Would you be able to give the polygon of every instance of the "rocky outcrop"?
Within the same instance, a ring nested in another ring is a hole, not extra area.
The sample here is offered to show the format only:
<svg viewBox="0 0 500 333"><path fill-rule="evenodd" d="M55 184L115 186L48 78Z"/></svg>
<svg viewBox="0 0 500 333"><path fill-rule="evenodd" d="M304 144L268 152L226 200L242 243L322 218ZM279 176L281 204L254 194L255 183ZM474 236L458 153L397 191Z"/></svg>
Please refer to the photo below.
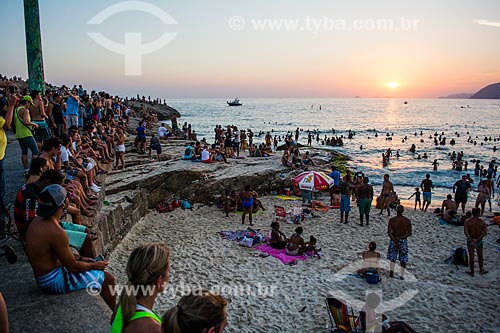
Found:
<svg viewBox="0 0 500 333"><path fill-rule="evenodd" d="M159 120L166 120L170 119L174 115L178 116L176 117L181 117L181 115L176 109L164 104L156 104L147 102L135 101L129 101L125 104L137 111L138 111L142 103L146 109L153 112L157 114Z"/></svg>
<svg viewBox="0 0 500 333"><path fill-rule="evenodd" d="M149 156L136 153L132 147L128 147L126 155L128 165L125 171L113 171L109 173L106 179L105 199L109 205L104 205L94 221L95 229L98 233L99 239L94 242L96 254L102 253L106 254L113 250L134 224L138 221L161 200L188 199L191 203L210 205L214 204L219 196L223 195L226 189L231 190L241 191L245 185L249 185L260 193L267 193L291 186L291 179L302 171L289 169L281 165L281 154L263 158L252 158L230 159L228 163L220 163L206 164L199 162L185 161L180 158L183 154L186 142L182 141L169 141L163 144L164 150L164 159L160 162L149 162ZM329 153L310 149L316 164L322 165L324 169L328 169L328 164L336 158Z"/></svg>
<svg viewBox="0 0 500 333"><path fill-rule="evenodd" d="M492 84L491 84L481 89L472 96L471 99L500 99L500 82Z"/></svg>

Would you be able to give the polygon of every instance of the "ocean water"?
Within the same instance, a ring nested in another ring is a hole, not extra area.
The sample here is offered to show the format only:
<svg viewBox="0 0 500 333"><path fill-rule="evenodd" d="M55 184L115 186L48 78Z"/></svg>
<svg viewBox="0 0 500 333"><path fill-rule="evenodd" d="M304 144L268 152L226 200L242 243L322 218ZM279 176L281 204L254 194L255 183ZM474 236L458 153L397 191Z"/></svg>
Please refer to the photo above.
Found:
<svg viewBox="0 0 500 333"><path fill-rule="evenodd" d="M343 147L324 146L313 141L313 145L331 149L347 155L351 158L349 165L351 169L364 172L370 179L370 183L374 185L376 192L380 191L383 174L388 173L401 200L408 198L420 184L426 173L430 173L436 187L433 193L433 205L439 205L463 173L469 173L474 181L473 188L476 189L480 178L474 175L474 159L479 159L486 169L490 160L499 160L500 150L494 151L494 146L500 149L500 100L430 99L408 99L406 105L403 99L367 99L363 98L343 99L281 99L253 98L241 100L243 107L228 107L224 99L199 99L169 100L169 104L179 110L182 116L179 120L180 125L187 121L197 131L199 140L204 136L209 142L213 142L215 125L236 125L240 129L251 128L254 133L272 131L274 135L284 135L289 131L294 132L297 127L304 130L300 133L299 143L307 144L307 130L319 130L321 140L326 135L331 137L334 129L335 135L347 137L349 129L356 133L352 140L345 138ZM464 151L464 160L468 161L468 171L459 172L452 170L452 162L449 157L452 151ZM399 158L393 157L387 166L382 166L381 155L388 148L401 154ZM446 145L434 145L435 132L447 138ZM438 171L432 171L432 162L436 158L439 163ZM469 202L474 202L476 193L469 193ZM412 144L416 144L416 152L412 153L408 150ZM264 136L254 138L254 142L264 142ZM427 159L417 159L425 152L429 155ZM470 137L476 141L476 145L466 141ZM457 142L453 146L448 143L452 138ZM391 135L393 140L386 140L387 134Z"/></svg>

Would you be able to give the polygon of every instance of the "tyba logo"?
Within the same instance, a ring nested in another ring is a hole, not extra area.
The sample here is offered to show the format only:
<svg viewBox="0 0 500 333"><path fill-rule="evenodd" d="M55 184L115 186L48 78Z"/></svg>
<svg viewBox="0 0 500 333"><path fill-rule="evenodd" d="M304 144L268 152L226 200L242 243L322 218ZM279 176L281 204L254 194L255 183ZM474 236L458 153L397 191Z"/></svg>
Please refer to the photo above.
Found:
<svg viewBox="0 0 500 333"><path fill-rule="evenodd" d="M124 45L109 39L102 34L97 32L89 32L88 35L98 44L106 49L125 56L125 75L130 76L142 75L142 56L156 51L162 48L175 38L178 33L172 32L165 32L157 39L148 43L142 43L142 32L124 32ZM158 18L165 24L177 24L177 22L166 12L160 8L147 2L137 1L125 1L109 6L98 13L86 23L93 25L99 25L113 15L124 12L137 11L148 13Z"/></svg>

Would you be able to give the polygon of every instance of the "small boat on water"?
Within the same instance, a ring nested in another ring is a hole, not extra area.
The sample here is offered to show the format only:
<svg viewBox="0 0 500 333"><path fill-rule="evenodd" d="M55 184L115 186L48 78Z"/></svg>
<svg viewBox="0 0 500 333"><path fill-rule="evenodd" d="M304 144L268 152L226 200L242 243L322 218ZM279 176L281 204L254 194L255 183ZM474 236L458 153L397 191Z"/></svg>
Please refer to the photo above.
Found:
<svg viewBox="0 0 500 333"><path fill-rule="evenodd" d="M241 106L242 104L239 99L240 98L236 98L232 101L227 101L227 104L230 106Z"/></svg>

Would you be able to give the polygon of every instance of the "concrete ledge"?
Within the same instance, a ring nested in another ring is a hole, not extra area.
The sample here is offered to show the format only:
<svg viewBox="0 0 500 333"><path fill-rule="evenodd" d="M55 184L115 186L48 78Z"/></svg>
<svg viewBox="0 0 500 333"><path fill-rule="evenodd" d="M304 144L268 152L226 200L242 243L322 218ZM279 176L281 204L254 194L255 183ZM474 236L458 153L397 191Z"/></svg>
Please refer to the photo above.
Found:
<svg viewBox="0 0 500 333"><path fill-rule="evenodd" d="M9 245L14 247L18 255L18 262L11 266L1 257L1 291L6 301L8 309L10 330L11 333L38 332L42 333L55 332L109 332L110 328L108 324L112 313L100 296L91 296L84 290L62 295L45 295L37 288L31 267L19 243L9 241Z"/></svg>

